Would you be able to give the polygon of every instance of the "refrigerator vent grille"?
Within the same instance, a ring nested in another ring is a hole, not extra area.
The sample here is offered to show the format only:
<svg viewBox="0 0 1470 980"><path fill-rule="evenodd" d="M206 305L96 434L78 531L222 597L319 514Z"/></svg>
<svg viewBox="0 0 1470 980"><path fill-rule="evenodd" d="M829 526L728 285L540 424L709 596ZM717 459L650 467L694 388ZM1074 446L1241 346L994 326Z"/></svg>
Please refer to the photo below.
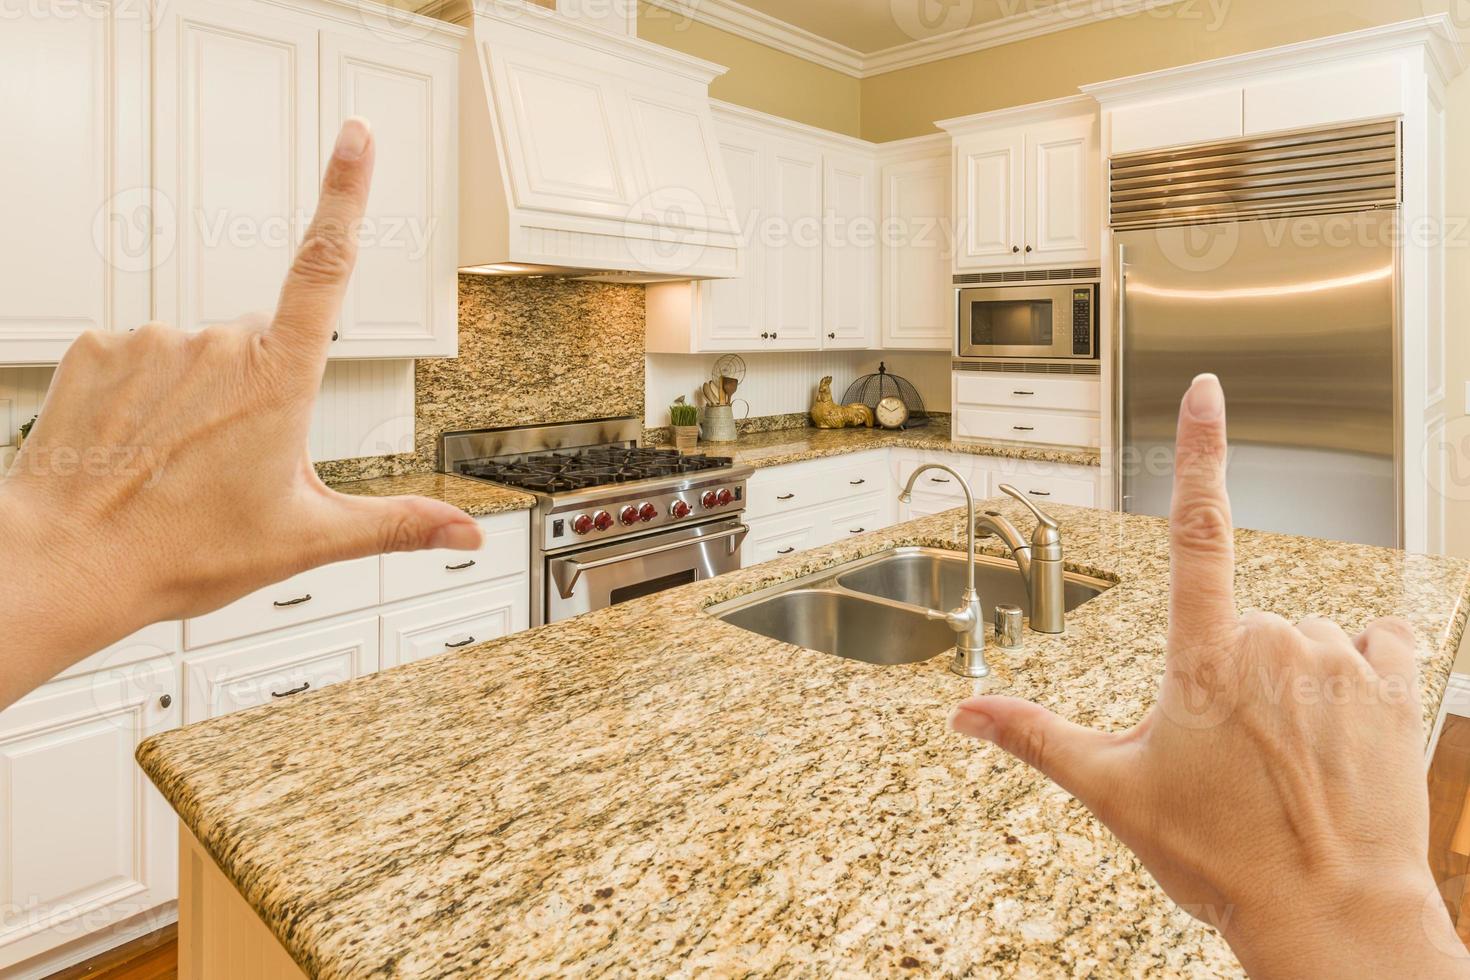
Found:
<svg viewBox="0 0 1470 980"><path fill-rule="evenodd" d="M1101 279L1101 269L1097 267L1089 268L1068 268L1049 270L1016 270L956 275L953 280L955 285L997 285L1010 283L1095 281Z"/></svg>
<svg viewBox="0 0 1470 980"><path fill-rule="evenodd" d="M1401 200L1401 155L1400 122L1393 120L1344 128L1340 127L1175 150L1124 155L1110 159L1110 208L1112 228L1122 230L1397 207Z"/></svg>

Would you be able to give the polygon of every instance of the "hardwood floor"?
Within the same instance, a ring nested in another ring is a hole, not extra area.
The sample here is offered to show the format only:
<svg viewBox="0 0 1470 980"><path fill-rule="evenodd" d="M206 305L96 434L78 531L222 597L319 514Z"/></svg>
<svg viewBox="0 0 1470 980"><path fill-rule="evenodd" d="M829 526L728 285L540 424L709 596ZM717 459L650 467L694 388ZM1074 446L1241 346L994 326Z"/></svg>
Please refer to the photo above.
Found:
<svg viewBox="0 0 1470 980"><path fill-rule="evenodd" d="M165 928L141 937L125 945L87 962L53 974L47 980L169 980L177 978L177 926L171 925Z"/></svg>

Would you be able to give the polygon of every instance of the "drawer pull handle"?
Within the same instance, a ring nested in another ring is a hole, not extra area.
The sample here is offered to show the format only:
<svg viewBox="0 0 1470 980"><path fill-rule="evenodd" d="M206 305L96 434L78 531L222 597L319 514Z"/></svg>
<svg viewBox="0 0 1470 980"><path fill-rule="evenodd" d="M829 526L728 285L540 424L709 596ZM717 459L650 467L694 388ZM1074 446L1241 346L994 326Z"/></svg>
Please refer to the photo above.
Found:
<svg viewBox="0 0 1470 980"><path fill-rule="evenodd" d="M778 496L776 499L779 501L788 501L794 499L795 495L794 493L790 493Z"/></svg>
<svg viewBox="0 0 1470 980"><path fill-rule="evenodd" d="M1014 396L1034 396L1036 392L1032 391L1028 391L1016 390L1012 392Z"/></svg>
<svg viewBox="0 0 1470 980"><path fill-rule="evenodd" d="M1024 426L1013 426L1013 430L1018 431L1034 431L1034 427Z"/></svg>
<svg viewBox="0 0 1470 980"><path fill-rule="evenodd" d="M944 484L948 484L952 482L949 478L930 477L931 482L935 483Z"/></svg>
<svg viewBox="0 0 1470 980"><path fill-rule="evenodd" d="M785 555L793 553L796 549L793 547L789 547L782 549L778 549L776 553L780 555Z"/></svg>
<svg viewBox="0 0 1470 980"><path fill-rule="evenodd" d="M451 649L455 649L464 647L472 644L476 641L472 635L463 640L458 642L445 642L445 647Z"/></svg>
<svg viewBox="0 0 1470 980"><path fill-rule="evenodd" d="M271 692L272 698L281 699L289 697L305 692L311 687L310 682L304 682L299 686L283 692Z"/></svg>
<svg viewBox="0 0 1470 980"><path fill-rule="evenodd" d="M856 480L850 481L850 485L855 486L864 485L866 482L865 478Z"/></svg>
<svg viewBox="0 0 1470 980"><path fill-rule="evenodd" d="M850 529L850 534L859 534L864 533L866 529L864 527L860 527L855 529Z"/></svg>
<svg viewBox="0 0 1470 980"><path fill-rule="evenodd" d="M1049 497L1053 494L1051 492L1031 490L1027 492L1032 496L1043 497Z"/></svg>
<svg viewBox="0 0 1470 980"><path fill-rule="evenodd" d="M449 571L456 571L463 570L476 566L476 560L469 560L459 564L447 565L444 568Z"/></svg>
<svg viewBox="0 0 1470 980"><path fill-rule="evenodd" d="M307 594L294 599L283 601L274 601L273 605L278 608L286 608L296 606L311 601L313 595Z"/></svg>

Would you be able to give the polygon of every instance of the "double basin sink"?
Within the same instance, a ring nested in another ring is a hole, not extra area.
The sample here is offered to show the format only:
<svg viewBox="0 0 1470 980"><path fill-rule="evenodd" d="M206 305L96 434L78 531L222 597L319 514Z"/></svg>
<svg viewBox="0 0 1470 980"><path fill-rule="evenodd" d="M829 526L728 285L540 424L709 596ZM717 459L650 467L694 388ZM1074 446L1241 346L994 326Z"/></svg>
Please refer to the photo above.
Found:
<svg viewBox="0 0 1470 980"><path fill-rule="evenodd" d="M887 551L712 607L708 613L730 624L776 640L854 660L881 665L911 664L927 660L955 647L955 634L945 622L928 619L925 610L945 611L959 607L966 582L966 558L962 553L914 547ZM1012 560L980 555L976 557L975 580L988 617L1002 603L1029 608L1026 584ZM1069 613L1112 587L1113 583L1070 572L1065 577L1065 608Z"/></svg>

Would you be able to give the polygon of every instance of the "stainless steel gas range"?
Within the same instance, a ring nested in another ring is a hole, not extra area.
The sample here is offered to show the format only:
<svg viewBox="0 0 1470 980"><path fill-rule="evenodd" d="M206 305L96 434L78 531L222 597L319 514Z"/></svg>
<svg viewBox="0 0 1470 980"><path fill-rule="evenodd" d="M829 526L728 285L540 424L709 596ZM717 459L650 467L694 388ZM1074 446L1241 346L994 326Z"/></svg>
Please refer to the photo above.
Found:
<svg viewBox="0 0 1470 980"><path fill-rule="evenodd" d="M439 442L440 471L532 493L538 499L531 520L532 625L554 622L741 568L741 545L749 530L742 520L750 467L736 467L731 459L637 447L643 428L638 418L619 418L552 425L446 432Z"/></svg>

